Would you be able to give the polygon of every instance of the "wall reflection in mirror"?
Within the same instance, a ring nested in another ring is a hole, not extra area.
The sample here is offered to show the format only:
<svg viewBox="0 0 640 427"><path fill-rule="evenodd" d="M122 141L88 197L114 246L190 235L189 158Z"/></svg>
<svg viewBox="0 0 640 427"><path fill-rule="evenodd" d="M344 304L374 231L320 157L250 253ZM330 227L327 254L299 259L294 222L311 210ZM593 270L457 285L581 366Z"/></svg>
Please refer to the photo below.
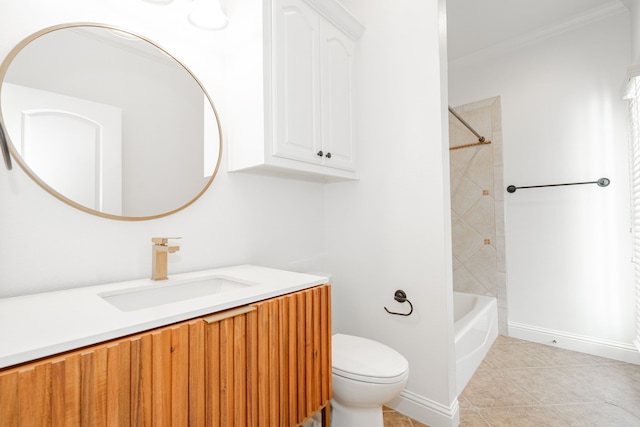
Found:
<svg viewBox="0 0 640 427"><path fill-rule="evenodd" d="M116 219L148 219L166 215L188 206L207 189L214 177L220 162L221 133L217 114L208 96L196 78L179 62L150 41L125 32L97 25L71 25L44 30L25 40L11 52L1 67L0 110L13 157L35 181L61 200L88 212Z"/></svg>

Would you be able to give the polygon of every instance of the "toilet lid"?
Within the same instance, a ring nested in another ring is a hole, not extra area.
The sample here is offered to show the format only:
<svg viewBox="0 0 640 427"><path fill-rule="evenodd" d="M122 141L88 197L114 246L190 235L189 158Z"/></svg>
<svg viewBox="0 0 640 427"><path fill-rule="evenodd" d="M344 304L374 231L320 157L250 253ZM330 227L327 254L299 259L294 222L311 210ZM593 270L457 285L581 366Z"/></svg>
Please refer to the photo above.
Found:
<svg viewBox="0 0 640 427"><path fill-rule="evenodd" d="M393 349L381 343L365 338L341 334L337 334L332 337L332 369L334 374L359 381L377 383L392 383L400 381L408 372L408 362L403 356Z"/></svg>

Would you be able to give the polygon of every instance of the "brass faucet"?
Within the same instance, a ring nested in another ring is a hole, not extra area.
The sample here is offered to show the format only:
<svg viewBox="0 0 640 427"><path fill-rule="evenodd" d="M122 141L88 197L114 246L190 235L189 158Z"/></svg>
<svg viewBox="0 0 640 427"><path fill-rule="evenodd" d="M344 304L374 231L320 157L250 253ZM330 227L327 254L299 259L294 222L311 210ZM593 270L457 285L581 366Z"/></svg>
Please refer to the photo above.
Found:
<svg viewBox="0 0 640 427"><path fill-rule="evenodd" d="M168 269L167 265L168 257L168 253L173 253L180 250L180 246L169 246L168 243L170 239L180 239L180 237L155 237L151 239L153 244L152 249L152 271L151 280L164 280L168 279L167 275Z"/></svg>

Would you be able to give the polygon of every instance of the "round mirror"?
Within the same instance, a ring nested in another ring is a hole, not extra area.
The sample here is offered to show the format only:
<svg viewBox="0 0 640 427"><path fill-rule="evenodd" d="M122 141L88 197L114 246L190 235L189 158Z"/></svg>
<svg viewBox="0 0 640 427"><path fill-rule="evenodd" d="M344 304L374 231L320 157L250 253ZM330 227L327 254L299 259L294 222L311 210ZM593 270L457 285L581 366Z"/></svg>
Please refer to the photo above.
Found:
<svg viewBox="0 0 640 427"><path fill-rule="evenodd" d="M142 220L166 216L190 205L209 187L219 167L222 141L218 115L208 95L200 83L185 66L150 40L118 29L98 24L72 24L49 28L32 35L15 47L0 66L0 124L5 129L11 155L32 179L57 198L86 212L113 219Z"/></svg>

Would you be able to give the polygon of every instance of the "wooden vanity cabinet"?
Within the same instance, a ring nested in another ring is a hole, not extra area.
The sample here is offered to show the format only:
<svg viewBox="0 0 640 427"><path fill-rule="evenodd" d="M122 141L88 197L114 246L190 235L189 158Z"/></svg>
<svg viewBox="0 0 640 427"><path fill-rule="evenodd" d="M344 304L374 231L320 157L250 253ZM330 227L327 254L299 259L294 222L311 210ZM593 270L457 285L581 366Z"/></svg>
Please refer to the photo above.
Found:
<svg viewBox="0 0 640 427"><path fill-rule="evenodd" d="M0 371L0 426L226 426L296 426L318 411L323 410L323 424L329 425L328 403L331 397L331 357L330 286L324 285L204 317L191 320Z"/></svg>
<svg viewBox="0 0 640 427"><path fill-rule="evenodd" d="M34 362L16 368L0 371L0 426L137 426L190 425L190 365L197 352L190 348L191 339L197 340L202 320L193 320Z"/></svg>

